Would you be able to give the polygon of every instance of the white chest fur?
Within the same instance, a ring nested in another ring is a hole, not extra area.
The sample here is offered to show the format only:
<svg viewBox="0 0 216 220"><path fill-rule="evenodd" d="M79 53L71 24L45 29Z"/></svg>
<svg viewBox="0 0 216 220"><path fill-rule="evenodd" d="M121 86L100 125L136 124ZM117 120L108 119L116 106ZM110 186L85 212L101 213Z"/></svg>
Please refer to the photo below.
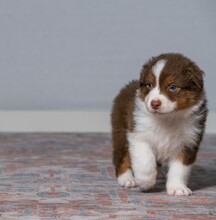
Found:
<svg viewBox="0 0 216 220"><path fill-rule="evenodd" d="M134 115L135 128L133 132L128 133L128 139L131 146L142 143L147 143L151 148L155 155L157 161L163 162L174 158L182 148L182 147L191 145L195 142L198 130L197 126L197 122L200 118L192 113L200 106L200 103L192 108L185 111L178 112L174 113L169 113L166 115L158 115L150 113L147 110L144 102L137 96L136 99L136 105Z"/></svg>

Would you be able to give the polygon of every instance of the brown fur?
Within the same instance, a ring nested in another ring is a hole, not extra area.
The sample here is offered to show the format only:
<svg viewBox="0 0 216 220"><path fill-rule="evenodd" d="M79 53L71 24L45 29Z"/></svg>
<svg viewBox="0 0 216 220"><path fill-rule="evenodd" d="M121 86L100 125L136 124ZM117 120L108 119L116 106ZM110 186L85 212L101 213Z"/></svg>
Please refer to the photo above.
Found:
<svg viewBox="0 0 216 220"><path fill-rule="evenodd" d="M198 147L197 146L191 147L189 147L185 146L183 151L178 155L177 159L181 161L184 165L189 165L194 163L195 162L198 150Z"/></svg>
<svg viewBox="0 0 216 220"><path fill-rule="evenodd" d="M143 79L140 79L140 88L141 92L140 94L142 99L144 100L146 95L150 92L150 90L147 86L146 87L147 83L152 83L153 87L157 86L156 85L156 81L155 77L151 71L147 72L148 71L144 70L145 72L144 76L142 73L141 78Z"/></svg>
<svg viewBox="0 0 216 220"><path fill-rule="evenodd" d="M132 131L134 126L133 117L133 113L135 105L134 100L135 102L135 97L136 91L139 87L139 81L133 81L120 91L119 95L115 98L111 116L112 131L113 147L113 162L115 166L116 170L116 175L118 176L126 171L131 166L130 161L128 149L128 143L126 135L127 135L127 131Z"/></svg>
<svg viewBox="0 0 216 220"><path fill-rule="evenodd" d="M202 118L197 126L202 132L201 133L197 133L196 142L193 146L185 146L183 151L179 154L177 159L181 160L185 165L189 165L194 163L196 159L199 148L199 146L203 138L204 128L205 130L205 124L207 116L208 111L206 107L206 101L205 101L200 108L200 109L196 110L198 111L194 113L198 115L201 114L202 114Z"/></svg>

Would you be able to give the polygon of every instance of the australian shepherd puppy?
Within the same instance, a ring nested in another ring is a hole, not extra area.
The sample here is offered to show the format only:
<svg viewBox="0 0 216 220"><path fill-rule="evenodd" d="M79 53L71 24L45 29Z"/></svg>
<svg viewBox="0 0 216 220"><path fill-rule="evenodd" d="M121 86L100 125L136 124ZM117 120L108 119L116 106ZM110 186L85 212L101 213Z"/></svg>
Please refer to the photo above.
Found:
<svg viewBox="0 0 216 220"><path fill-rule="evenodd" d="M144 65L140 75L140 79L131 82L122 89L115 99L111 115L113 147L113 161L118 182L122 187L132 187L139 186L141 190L145 191L151 188L155 185L158 167L164 164L168 165L166 188L169 195L192 195L191 191L187 186L189 175L191 170L191 166L194 162L203 136L207 114L206 100L205 93L203 86L203 72L196 64L186 57L180 54L169 53L160 55L151 59Z"/></svg>

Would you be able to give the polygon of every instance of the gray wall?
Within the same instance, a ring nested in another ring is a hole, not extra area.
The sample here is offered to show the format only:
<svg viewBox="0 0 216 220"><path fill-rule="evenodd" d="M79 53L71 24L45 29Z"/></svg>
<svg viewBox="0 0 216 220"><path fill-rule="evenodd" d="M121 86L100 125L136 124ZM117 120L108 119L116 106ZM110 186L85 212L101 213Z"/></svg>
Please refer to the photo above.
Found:
<svg viewBox="0 0 216 220"><path fill-rule="evenodd" d="M215 85L216 79L215 69L216 51L216 0L210 0L135 0L23 0L0 0L0 110L73 110L77 109L88 110L109 110L113 99L120 87L132 79L138 78L141 67L151 56L166 52L181 52L193 59L206 73L206 86L211 110L216 111Z"/></svg>

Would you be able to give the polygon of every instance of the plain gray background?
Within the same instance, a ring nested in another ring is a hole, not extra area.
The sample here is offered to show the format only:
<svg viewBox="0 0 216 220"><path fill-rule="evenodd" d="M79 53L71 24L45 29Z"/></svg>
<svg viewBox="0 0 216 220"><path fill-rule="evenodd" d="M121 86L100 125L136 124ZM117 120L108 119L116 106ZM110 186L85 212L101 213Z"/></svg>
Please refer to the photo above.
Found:
<svg viewBox="0 0 216 220"><path fill-rule="evenodd" d="M122 86L132 79L138 78L141 67L150 57L165 52L181 52L195 61L206 72L206 87L211 111L216 111L215 85L216 79L215 69L216 61L216 0L210 0L114 0L7 0L0 0L0 110L110 110L113 98Z"/></svg>

